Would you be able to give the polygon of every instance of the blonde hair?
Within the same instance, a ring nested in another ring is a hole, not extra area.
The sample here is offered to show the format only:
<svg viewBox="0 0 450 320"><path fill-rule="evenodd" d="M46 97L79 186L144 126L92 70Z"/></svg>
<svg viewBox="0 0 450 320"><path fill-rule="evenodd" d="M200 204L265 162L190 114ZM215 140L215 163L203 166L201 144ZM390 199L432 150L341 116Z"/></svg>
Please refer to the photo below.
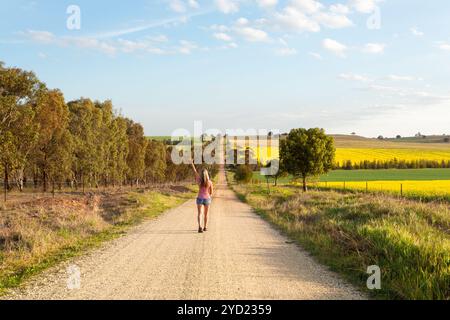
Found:
<svg viewBox="0 0 450 320"><path fill-rule="evenodd" d="M203 169L201 172L200 177L200 182L203 187L208 187L209 185L210 179L209 174L207 169Z"/></svg>

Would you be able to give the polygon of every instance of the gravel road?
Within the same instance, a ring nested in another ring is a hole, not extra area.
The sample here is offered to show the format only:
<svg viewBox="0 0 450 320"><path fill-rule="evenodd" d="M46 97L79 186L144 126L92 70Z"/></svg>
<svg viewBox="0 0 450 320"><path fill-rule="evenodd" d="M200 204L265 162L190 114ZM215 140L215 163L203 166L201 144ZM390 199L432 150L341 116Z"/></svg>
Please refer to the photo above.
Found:
<svg viewBox="0 0 450 320"><path fill-rule="evenodd" d="M316 262L303 250L291 242L253 212L249 206L239 201L227 185L222 171L212 208L209 231L203 234L197 234L195 201L191 201L167 212L156 219L143 223L125 235L82 257L74 259L44 272L29 281L23 288L15 290L3 299L163 299L321 299L363 299L367 298L335 274ZM77 268L81 274L79 288L69 290L67 283L70 273L72 280ZM69 274L68 266L76 266Z"/></svg>

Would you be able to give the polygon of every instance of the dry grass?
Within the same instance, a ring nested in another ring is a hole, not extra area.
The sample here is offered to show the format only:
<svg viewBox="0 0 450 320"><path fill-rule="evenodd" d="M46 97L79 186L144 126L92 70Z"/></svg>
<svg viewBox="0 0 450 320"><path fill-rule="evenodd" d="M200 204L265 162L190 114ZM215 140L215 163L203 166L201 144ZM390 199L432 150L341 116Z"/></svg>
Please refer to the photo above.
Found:
<svg viewBox="0 0 450 320"><path fill-rule="evenodd" d="M32 274L68 257L78 254L88 248L93 247L124 232L126 227L135 224L148 217L152 217L168 209L181 203L192 196L190 189L181 187L167 187L151 190L125 191L89 193L85 195L65 193L57 194L55 198L49 195L23 194L14 195L8 203L0 208L0 290L20 284L23 279Z"/></svg>

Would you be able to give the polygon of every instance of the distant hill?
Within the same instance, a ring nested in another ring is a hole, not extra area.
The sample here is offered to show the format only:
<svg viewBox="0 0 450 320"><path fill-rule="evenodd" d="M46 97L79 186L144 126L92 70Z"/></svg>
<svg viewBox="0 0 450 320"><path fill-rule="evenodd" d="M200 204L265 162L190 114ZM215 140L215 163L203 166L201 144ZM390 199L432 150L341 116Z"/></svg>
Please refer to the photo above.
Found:
<svg viewBox="0 0 450 320"><path fill-rule="evenodd" d="M335 144L337 148L367 148L390 149L450 149L450 136L436 135L417 137L386 138L385 139L369 138L356 135L351 135L335 134L331 135L335 140ZM171 137L169 136L152 136L147 138L149 139L161 141L170 141ZM282 134L282 138L286 137ZM251 139L257 137L249 137Z"/></svg>

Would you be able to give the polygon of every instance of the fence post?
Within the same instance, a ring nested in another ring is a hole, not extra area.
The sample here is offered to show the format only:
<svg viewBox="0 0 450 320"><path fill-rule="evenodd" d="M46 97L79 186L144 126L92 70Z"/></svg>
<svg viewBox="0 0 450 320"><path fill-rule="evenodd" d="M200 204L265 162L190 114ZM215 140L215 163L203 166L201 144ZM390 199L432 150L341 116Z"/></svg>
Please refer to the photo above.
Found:
<svg viewBox="0 0 450 320"><path fill-rule="evenodd" d="M403 184L400 184L400 194L402 198L403 196Z"/></svg>
<svg viewBox="0 0 450 320"><path fill-rule="evenodd" d="M366 180L366 193L368 193L368 182Z"/></svg>
<svg viewBox="0 0 450 320"><path fill-rule="evenodd" d="M346 182L344 180L344 190L346 190Z"/></svg>

